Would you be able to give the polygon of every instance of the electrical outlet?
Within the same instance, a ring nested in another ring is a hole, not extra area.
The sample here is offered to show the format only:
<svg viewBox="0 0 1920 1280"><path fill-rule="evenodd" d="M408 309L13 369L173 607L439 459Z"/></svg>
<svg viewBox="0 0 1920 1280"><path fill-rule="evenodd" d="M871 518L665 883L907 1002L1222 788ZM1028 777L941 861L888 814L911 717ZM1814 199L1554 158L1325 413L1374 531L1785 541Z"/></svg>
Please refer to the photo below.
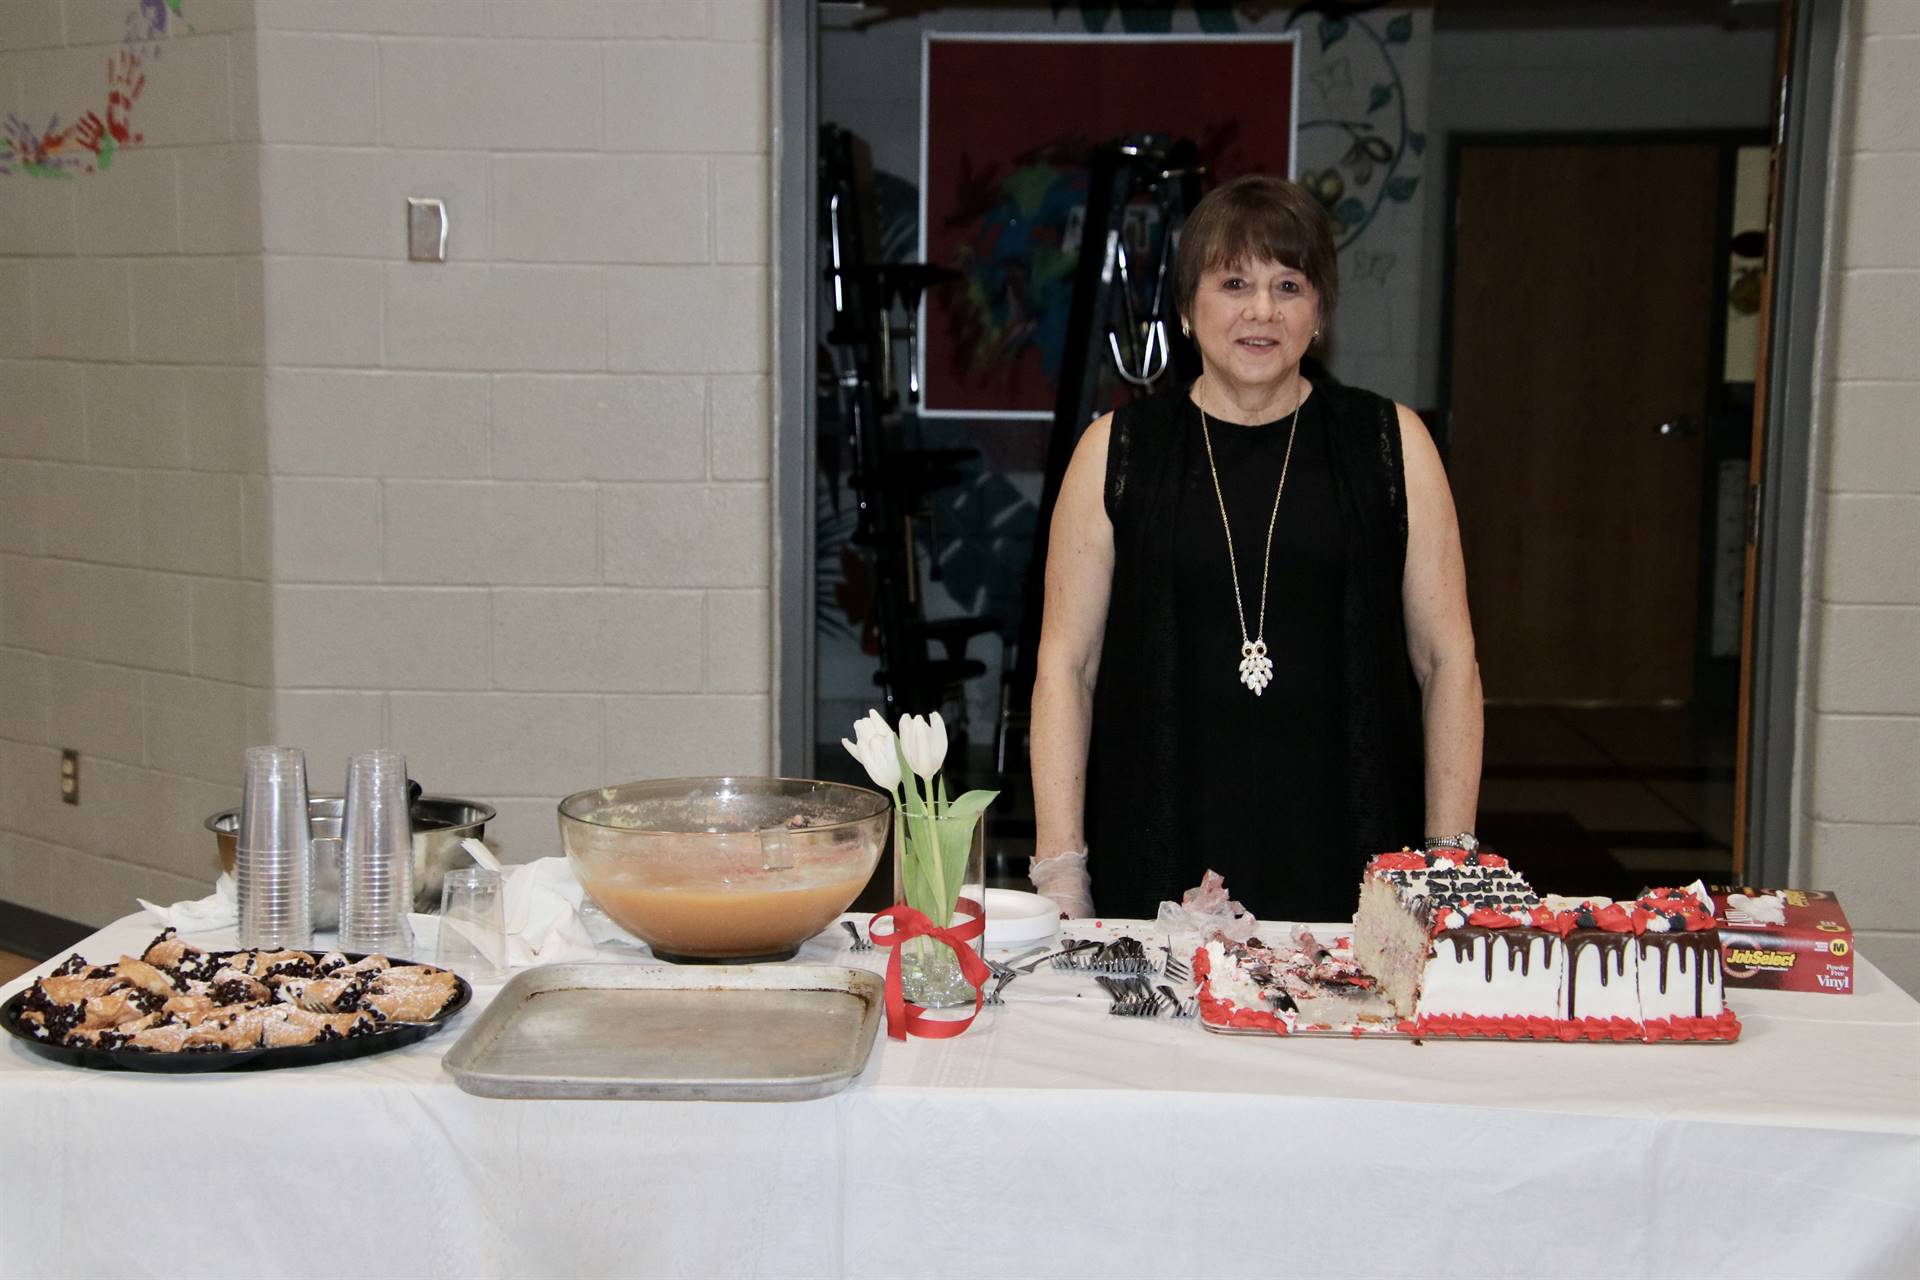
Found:
<svg viewBox="0 0 1920 1280"><path fill-rule="evenodd" d="M62 802L78 806L80 793L80 752L76 749L67 748L61 751L60 780L60 791Z"/></svg>

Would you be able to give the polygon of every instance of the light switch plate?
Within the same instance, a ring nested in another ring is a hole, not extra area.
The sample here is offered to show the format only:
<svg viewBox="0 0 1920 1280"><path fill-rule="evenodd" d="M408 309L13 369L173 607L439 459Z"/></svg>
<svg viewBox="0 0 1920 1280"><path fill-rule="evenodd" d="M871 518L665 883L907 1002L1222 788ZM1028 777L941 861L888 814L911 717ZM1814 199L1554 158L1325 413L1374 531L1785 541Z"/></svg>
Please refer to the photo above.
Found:
<svg viewBox="0 0 1920 1280"><path fill-rule="evenodd" d="M445 203L437 198L411 198L407 199L409 256L411 261L441 263L445 262L448 229Z"/></svg>

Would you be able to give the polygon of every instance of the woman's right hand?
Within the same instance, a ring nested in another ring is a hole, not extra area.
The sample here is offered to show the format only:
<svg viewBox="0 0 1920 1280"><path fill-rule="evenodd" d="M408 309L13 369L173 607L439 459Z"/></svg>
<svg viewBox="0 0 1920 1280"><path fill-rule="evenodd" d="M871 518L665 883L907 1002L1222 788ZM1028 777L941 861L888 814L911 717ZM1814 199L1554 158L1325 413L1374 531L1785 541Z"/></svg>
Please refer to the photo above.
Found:
<svg viewBox="0 0 1920 1280"><path fill-rule="evenodd" d="M1091 424L1077 445L1055 507L1050 528L1043 613L1032 707L1030 740L1037 857L1034 862L1033 881L1073 917L1093 915L1085 852L1086 775L1092 726L1092 703L1108 606L1114 558L1113 530L1105 509L1104 492L1107 448L1112 414Z"/></svg>
<svg viewBox="0 0 1920 1280"><path fill-rule="evenodd" d="M1092 918L1095 914L1091 893L1091 883L1086 852L1075 850L1032 859L1030 879L1039 893L1053 901L1060 909L1062 918L1073 919Z"/></svg>

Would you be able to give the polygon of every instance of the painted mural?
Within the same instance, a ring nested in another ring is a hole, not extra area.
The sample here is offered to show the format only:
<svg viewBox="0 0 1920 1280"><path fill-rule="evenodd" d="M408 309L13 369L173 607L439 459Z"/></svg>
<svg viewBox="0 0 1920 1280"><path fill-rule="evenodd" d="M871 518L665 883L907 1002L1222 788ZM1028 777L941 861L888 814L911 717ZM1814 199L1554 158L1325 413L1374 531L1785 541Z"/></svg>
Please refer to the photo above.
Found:
<svg viewBox="0 0 1920 1280"><path fill-rule="evenodd" d="M1109 140L1147 133L1192 140L1215 179L1253 172L1294 173L1296 40L1285 33L1233 39L1077 34L1039 38L936 35L927 46L923 164L926 173L924 247L926 260L962 271L961 287L930 294L923 349L926 414L1052 416L1077 268L1093 148Z"/></svg>

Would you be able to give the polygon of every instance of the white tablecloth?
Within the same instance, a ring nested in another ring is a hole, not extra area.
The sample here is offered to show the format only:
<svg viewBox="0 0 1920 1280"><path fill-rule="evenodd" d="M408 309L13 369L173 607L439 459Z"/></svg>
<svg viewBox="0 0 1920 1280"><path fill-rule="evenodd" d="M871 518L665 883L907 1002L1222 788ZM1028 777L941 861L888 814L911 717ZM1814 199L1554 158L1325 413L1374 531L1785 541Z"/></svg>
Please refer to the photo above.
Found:
<svg viewBox="0 0 1920 1280"><path fill-rule="evenodd" d="M1854 996L1734 992L1745 1035L1735 1046L1544 1045L1222 1037L1189 1022L1113 1018L1087 977L1040 972L956 1040L880 1042L864 1074L839 1096L793 1104L502 1102L461 1093L439 1062L496 987L439 1036L392 1054L316 1068L204 1077L92 1072L56 1065L11 1042L0 1054L0 1276L524 1276L1277 1275L1912 1275L1920 1272L1920 1007L1863 959ZM153 927L129 916L79 945L89 960L139 952ZM847 960L838 929L810 944L804 958Z"/></svg>

